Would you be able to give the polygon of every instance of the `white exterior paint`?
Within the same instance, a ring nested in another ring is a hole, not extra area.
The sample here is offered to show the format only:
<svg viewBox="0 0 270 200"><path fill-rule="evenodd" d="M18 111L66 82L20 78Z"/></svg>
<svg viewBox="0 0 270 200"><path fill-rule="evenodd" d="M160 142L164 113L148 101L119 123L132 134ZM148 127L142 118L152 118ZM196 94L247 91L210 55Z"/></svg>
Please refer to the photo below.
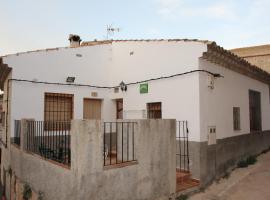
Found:
<svg viewBox="0 0 270 200"><path fill-rule="evenodd" d="M74 119L83 119L83 98L91 98L91 92L98 92L98 98L103 100L102 107L102 119L106 121L115 120L116 114L115 99L124 98L124 117L127 119L146 118L146 104L150 102L162 102L162 117L180 120L187 120L189 124L190 136L190 141L207 141L207 126L217 126L217 139L241 134L249 133L248 92L248 88L261 91L262 97L262 108L263 130L270 129L270 125L266 122L270 117L269 93L267 85L242 75L199 59L207 49L207 45L201 42L181 41L173 42L161 41L157 42L145 41L115 42L108 44L75 48L67 48L56 50L35 52L9 56L4 58L4 62L14 69L11 78L65 83L67 76L76 76L75 83L105 86L117 86L122 80L126 83L139 81L147 79L176 74L198 69L204 69L222 74L226 77L215 80L215 89L210 91L207 86L207 74L201 73L194 73L169 79L148 82L149 86L149 94L140 94L138 85L128 86L127 92L114 93L114 89L96 89L85 87L49 85L20 82L12 82L11 120L25 118L33 118L37 120L43 120L44 114L44 92L50 92L74 94ZM232 106L241 106L241 131L237 132L232 131Z"/></svg>
<svg viewBox="0 0 270 200"><path fill-rule="evenodd" d="M201 59L200 62L200 68L216 73L220 73L225 78L219 78L214 81L214 90L209 89L205 83L207 83L208 74L200 74L200 117L201 141L207 141L208 126L216 126L217 139L220 139L250 133L249 116L249 89L257 91L261 93L261 101L262 123L262 130L270 130L270 112L269 89L268 85L256 80L250 78L244 75L235 72L228 69L206 61ZM237 131L233 131L233 107L240 107L240 121L241 130Z"/></svg>

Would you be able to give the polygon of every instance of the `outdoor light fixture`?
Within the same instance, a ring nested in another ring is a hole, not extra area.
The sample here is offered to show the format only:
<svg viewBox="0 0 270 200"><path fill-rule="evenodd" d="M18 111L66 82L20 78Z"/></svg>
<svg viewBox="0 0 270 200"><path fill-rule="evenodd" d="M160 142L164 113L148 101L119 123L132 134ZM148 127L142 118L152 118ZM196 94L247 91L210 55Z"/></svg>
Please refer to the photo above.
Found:
<svg viewBox="0 0 270 200"><path fill-rule="evenodd" d="M219 78L224 77L220 74L216 73L212 75L216 78Z"/></svg>
<svg viewBox="0 0 270 200"><path fill-rule="evenodd" d="M69 83L74 83L75 79L75 77L67 77L66 82Z"/></svg>
<svg viewBox="0 0 270 200"><path fill-rule="evenodd" d="M121 91L127 91L127 86L123 81L119 84Z"/></svg>

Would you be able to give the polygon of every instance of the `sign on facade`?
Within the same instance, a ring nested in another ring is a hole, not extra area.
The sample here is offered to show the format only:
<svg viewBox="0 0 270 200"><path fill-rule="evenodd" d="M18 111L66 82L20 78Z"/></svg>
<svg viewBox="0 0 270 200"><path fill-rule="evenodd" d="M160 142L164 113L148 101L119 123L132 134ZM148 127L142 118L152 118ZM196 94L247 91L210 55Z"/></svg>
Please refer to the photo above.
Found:
<svg viewBox="0 0 270 200"><path fill-rule="evenodd" d="M142 83L144 84L140 84L140 93L143 94L148 93L148 83Z"/></svg>

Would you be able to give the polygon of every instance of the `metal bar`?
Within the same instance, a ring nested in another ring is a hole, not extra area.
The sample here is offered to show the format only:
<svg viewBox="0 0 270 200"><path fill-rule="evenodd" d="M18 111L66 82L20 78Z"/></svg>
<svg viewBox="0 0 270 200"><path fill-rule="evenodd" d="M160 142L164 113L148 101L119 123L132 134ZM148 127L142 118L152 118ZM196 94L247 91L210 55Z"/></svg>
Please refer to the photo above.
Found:
<svg viewBox="0 0 270 200"><path fill-rule="evenodd" d="M114 123L116 124L116 164L118 164L118 122Z"/></svg>
<svg viewBox="0 0 270 200"><path fill-rule="evenodd" d="M189 162L190 162L189 157L189 134L188 125L188 121L186 121L186 126L187 136L186 134L187 138L187 152L188 158L187 156L188 160L188 171L190 171Z"/></svg>
<svg viewBox="0 0 270 200"><path fill-rule="evenodd" d="M133 161L135 160L134 157L135 159L134 154L134 142L135 144L134 139L134 123L132 123L132 136L133 150Z"/></svg>
<svg viewBox="0 0 270 200"><path fill-rule="evenodd" d="M124 146L123 139L123 121L122 124L122 164L123 162L123 144Z"/></svg>
<svg viewBox="0 0 270 200"><path fill-rule="evenodd" d="M105 157L106 151L105 145L106 143L105 144L106 136L106 122L104 122L104 134L103 138L104 136L103 141L103 154L104 162L104 166L106 166L106 155Z"/></svg>
<svg viewBox="0 0 270 200"><path fill-rule="evenodd" d="M179 125L178 130L179 131L178 135L180 138L181 134L181 121L179 121L178 124ZM179 152L181 156L181 154L181 141L179 137L178 139L179 147ZM182 162L181 157L180 155L179 158L179 165L180 163L179 168L181 172Z"/></svg>
<svg viewBox="0 0 270 200"><path fill-rule="evenodd" d="M129 161L129 122L127 122L127 161Z"/></svg>
<svg viewBox="0 0 270 200"><path fill-rule="evenodd" d="M186 140L184 137L184 170L186 170ZM183 134L185 138L185 123L183 120L182 124L183 122Z"/></svg>
<svg viewBox="0 0 270 200"><path fill-rule="evenodd" d="M110 146L109 144L110 148L110 154L109 152L110 158L110 164L111 166L112 154L112 121L110 124Z"/></svg>

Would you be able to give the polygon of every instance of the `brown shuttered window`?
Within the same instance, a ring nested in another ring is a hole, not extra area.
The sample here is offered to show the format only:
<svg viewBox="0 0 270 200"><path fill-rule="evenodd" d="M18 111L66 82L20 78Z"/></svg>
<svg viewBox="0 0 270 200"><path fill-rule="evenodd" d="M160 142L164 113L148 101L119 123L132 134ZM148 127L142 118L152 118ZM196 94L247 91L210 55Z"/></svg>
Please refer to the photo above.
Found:
<svg viewBox="0 0 270 200"><path fill-rule="evenodd" d="M65 122L70 123L70 122L73 117L73 95L71 94L48 93L47 93L45 93L45 97L44 114L45 127L47 130L50 129L59 129L55 127L51 127L54 121L55 122ZM68 125L66 128L70 127Z"/></svg>
<svg viewBox="0 0 270 200"><path fill-rule="evenodd" d="M162 111L161 102L156 102L154 103L148 103L147 105L147 109L148 119L161 119L162 117Z"/></svg>
<svg viewBox="0 0 270 200"><path fill-rule="evenodd" d="M250 131L260 131L262 130L261 113L261 96L260 92L255 91L251 90L249 90L249 102L250 126Z"/></svg>

